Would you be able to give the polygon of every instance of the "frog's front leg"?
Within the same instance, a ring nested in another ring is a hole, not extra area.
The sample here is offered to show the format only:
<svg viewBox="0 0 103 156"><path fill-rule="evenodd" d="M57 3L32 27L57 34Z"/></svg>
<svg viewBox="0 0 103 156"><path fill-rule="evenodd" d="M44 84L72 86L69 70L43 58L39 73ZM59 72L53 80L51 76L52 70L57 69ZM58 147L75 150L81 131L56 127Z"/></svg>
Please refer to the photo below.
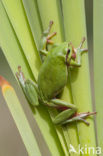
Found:
<svg viewBox="0 0 103 156"><path fill-rule="evenodd" d="M84 36L81 42L79 47L78 48L74 48L72 44L73 43L69 43L72 45L72 52L73 50L72 57L70 62L70 66L81 66L81 55L83 52L87 52L89 50L87 49L82 49L83 43L85 42L85 38Z"/></svg>
<svg viewBox="0 0 103 156"><path fill-rule="evenodd" d="M52 99L49 104L50 105L53 107L58 108L56 109L63 110L55 117L54 122L55 124L59 124L63 125L74 121L82 121L86 123L88 125L90 124L84 119L87 117L96 113L96 112L91 113L89 112L77 114L77 112L76 114L77 110L76 106L67 102L65 102L59 99Z"/></svg>
<svg viewBox="0 0 103 156"><path fill-rule="evenodd" d="M54 37L56 34L56 32L53 32L53 33L49 35L51 28L53 24L53 21L50 21L49 25L47 29L47 31L46 29L43 33L43 36L40 43L40 49L39 50L41 54L46 55L47 55L48 52L47 47L48 44L53 44L53 41L51 40L53 36Z"/></svg>
<svg viewBox="0 0 103 156"><path fill-rule="evenodd" d="M26 97L30 104L33 104L31 105L35 106L39 105L39 100L38 102L39 97L37 84L33 82L33 81L28 79L26 80L22 71L21 72L21 68L22 67L18 66L18 73L17 71L16 75L23 90Z"/></svg>

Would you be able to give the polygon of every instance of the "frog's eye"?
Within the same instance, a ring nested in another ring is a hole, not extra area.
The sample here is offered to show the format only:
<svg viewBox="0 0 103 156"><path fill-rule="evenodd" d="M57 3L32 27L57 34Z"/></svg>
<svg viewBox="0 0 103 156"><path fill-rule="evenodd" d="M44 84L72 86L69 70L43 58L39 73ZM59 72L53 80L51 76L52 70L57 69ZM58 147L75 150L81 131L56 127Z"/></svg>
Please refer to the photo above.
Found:
<svg viewBox="0 0 103 156"><path fill-rule="evenodd" d="M68 49L67 52L65 60L66 60L66 64L68 65L68 56L70 53L70 49Z"/></svg>
<svg viewBox="0 0 103 156"><path fill-rule="evenodd" d="M67 60L69 53L70 55L70 49L68 49L66 54L66 58Z"/></svg>
<svg viewBox="0 0 103 156"><path fill-rule="evenodd" d="M67 56L70 52L70 49L67 50Z"/></svg>

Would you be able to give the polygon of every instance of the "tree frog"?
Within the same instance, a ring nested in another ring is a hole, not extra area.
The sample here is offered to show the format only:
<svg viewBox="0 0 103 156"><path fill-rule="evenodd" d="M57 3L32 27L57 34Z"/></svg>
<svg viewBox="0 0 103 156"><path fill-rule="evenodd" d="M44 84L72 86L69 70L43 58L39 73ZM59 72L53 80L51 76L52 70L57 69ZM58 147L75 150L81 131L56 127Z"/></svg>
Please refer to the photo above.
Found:
<svg viewBox="0 0 103 156"><path fill-rule="evenodd" d="M68 68L72 67L76 68L81 66L81 55L83 52L87 52L87 49L82 49L83 44L85 40L85 36L82 40L78 48L74 48L74 46L70 43L64 42L60 44L54 44L52 40L51 41L52 37L56 35L56 32L50 34L50 30L53 24L53 21L50 21L49 25L47 30L43 32L43 35L40 44L40 53L44 56L43 59L44 60L39 71L37 83L36 83L31 80L26 80L20 66L18 67L18 71L16 74L19 81L30 104L34 105L35 106L39 105L39 103L46 105L44 106L52 107L58 109L59 114L55 117L53 122L56 124L60 124L62 125L75 121L82 121L89 125L89 123L84 119L87 117L96 113L96 112L77 113L77 109L75 105L62 100L56 97L63 91L63 89L67 83L68 73ZM52 44L52 46L50 50L48 50L48 44Z"/></svg>

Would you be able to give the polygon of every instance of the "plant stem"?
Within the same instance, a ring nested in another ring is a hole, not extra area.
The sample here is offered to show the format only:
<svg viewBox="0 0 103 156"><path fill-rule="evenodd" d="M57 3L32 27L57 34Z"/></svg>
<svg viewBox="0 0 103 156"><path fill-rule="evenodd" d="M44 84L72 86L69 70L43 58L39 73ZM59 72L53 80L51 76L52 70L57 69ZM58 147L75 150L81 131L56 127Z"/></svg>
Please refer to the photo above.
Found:
<svg viewBox="0 0 103 156"><path fill-rule="evenodd" d="M93 63L94 67L94 80L95 96L95 100L96 110L98 114L97 115L96 119L97 123L96 122L97 126L97 138L98 146L102 148L100 149L103 149L103 130L102 132L103 124L103 70L102 65L103 67L103 56L102 58L103 54L103 38L102 40L103 35L102 31L103 27L103 1L101 0L98 1L94 0L93 11L93 34L94 40L93 44L94 54L93 52L94 59L93 57L94 65ZM103 153L100 155L103 156Z"/></svg>
<svg viewBox="0 0 103 156"><path fill-rule="evenodd" d="M62 21L60 6L60 3L59 2L54 0L50 1L47 0L43 1L37 0L38 7L40 14L41 19L42 21L43 29L44 31L47 27L47 22L48 24L50 20L53 20L54 21L54 25L52 31L53 32L57 31L57 35L54 39L55 42L58 43L63 42L64 38L63 29L63 25L61 25ZM78 144L78 138L75 124L72 124L72 126L68 125L70 126L61 127L63 128L63 131L67 145L68 149L69 152L69 148L70 144L74 145L75 148L77 148ZM69 78L68 80L68 85L66 86L62 95L62 99L64 99L64 100L72 103L72 98L71 91L69 83ZM49 6L50 4L50 7L46 7L44 6ZM68 132L69 130L69 134ZM71 137L71 141L70 139Z"/></svg>
<svg viewBox="0 0 103 156"><path fill-rule="evenodd" d="M4 98L11 113L16 125L18 129L24 144L29 155L29 156L33 156L34 154L35 153L37 154L35 155L41 156L41 154L35 138L31 128L30 127L30 126L27 119L22 107L18 99L14 89L12 87L1 75L0 77L0 85L2 89L2 93Z"/></svg>
<svg viewBox="0 0 103 156"><path fill-rule="evenodd" d="M78 47L81 41L84 36L86 37L86 33L85 16L84 1L82 0L62 0L62 6L64 21L64 25L65 37L66 41L71 42L72 40L73 45L76 47ZM71 70L71 75L70 73L71 79L71 84L73 99L74 103L77 107L79 112L85 112L89 111L92 112L91 92L90 87L90 77L89 73L88 54L86 53L82 55L82 65L79 69L77 68ZM78 122L77 126L78 128L78 132L81 146L84 147L85 147L86 144L89 147L95 147L95 140L94 123L92 118L88 118L87 120L90 124L90 126L88 126L83 123ZM85 46L86 47L87 47L86 43ZM92 153L90 154L92 155L94 154ZM88 155L90 155L89 154L85 154Z"/></svg>
<svg viewBox="0 0 103 156"><path fill-rule="evenodd" d="M12 71L13 71L15 77L15 72L16 74L17 70L18 65L22 65L21 66L26 78L34 80L35 73L35 69L37 71L36 66L32 66L34 69L32 74L30 67L28 63L28 59L25 57L24 52L22 48L21 44L19 40L19 36L15 34L20 31L19 28L22 29L18 26L20 21L18 20L27 20L24 15L19 14L19 17L20 18L17 18L15 25L17 25L17 27L12 27L12 25L10 19L12 18L8 18L8 14L7 13L4 8L1 1L0 2L0 17L1 21L0 28L0 44L3 50L3 52L7 60L8 61ZM63 156L64 154L63 150L62 149L57 135L53 124L51 120L48 112L45 106L40 106L37 108L33 108L33 112L34 118L36 121L46 142L52 155L58 155ZM11 6L13 10L13 8L15 8L12 15L9 14L9 16L16 16L13 14L16 14L19 9L19 11L20 14L23 11L20 10L24 8L22 7L16 8L17 3L21 3L21 0L15 0L15 3L12 4L10 0L8 3L11 3L8 8L11 12ZM22 24L23 30L26 33L29 31L25 30L26 26ZM27 37L25 37L24 40L28 40L27 39ZM29 53L29 49L28 51L24 51L27 53ZM36 57L35 53L34 51L34 54ZM24 19L21 18L23 17ZM26 35L28 36L29 34ZM22 41L24 42L26 41ZM27 44L26 46L28 46ZM13 6L14 5L16 6ZM14 28L16 29L13 29Z"/></svg>

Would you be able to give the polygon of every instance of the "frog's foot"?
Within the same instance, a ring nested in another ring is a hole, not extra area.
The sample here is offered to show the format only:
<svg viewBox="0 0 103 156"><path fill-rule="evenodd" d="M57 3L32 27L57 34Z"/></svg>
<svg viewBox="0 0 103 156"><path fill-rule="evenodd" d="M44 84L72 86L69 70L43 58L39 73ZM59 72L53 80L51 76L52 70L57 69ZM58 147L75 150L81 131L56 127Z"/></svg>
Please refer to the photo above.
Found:
<svg viewBox="0 0 103 156"><path fill-rule="evenodd" d="M76 51L78 52L79 49L80 53L85 52L89 51L88 50L87 48L82 49L82 47L86 39L87 38L83 37L81 42L79 46Z"/></svg>
<svg viewBox="0 0 103 156"><path fill-rule="evenodd" d="M47 44L53 44L54 43L51 39L58 33L54 32L53 33L47 36Z"/></svg>
<svg viewBox="0 0 103 156"><path fill-rule="evenodd" d="M18 66L18 72L16 72L16 77L17 77L19 81L22 86L25 86L25 82L26 80L23 73L21 69L21 66Z"/></svg>
<svg viewBox="0 0 103 156"><path fill-rule="evenodd" d="M59 110L60 110L60 112L55 118L53 122L56 124L60 124L63 125L71 122L78 121L82 121L86 124L89 125L89 123L84 119L91 115L93 115L97 113L95 112L91 112L81 113L77 113L77 109L75 105L69 103L61 100L59 99L53 99L49 101L49 104L47 101L47 105L55 108Z"/></svg>
<svg viewBox="0 0 103 156"><path fill-rule="evenodd" d="M43 32L44 37L45 36L49 36L47 35L49 34L53 24L53 21L50 21L49 24L48 28Z"/></svg>
<svg viewBox="0 0 103 156"><path fill-rule="evenodd" d="M47 30L44 31L43 34L40 44L40 52L44 50L47 51L47 48L48 44L51 44L55 43L51 40L56 34L56 32L52 32L54 33L50 34L50 31L53 24L53 21L50 21L49 25L47 29Z"/></svg>
<svg viewBox="0 0 103 156"><path fill-rule="evenodd" d="M19 83L20 83L24 93L28 101L31 105L35 106L39 105L39 104L38 97L39 99L38 93L38 89L37 84L32 81L33 80L25 79L25 78L23 73L21 69L21 66L18 66L18 72L16 73L17 79L18 77Z"/></svg>
<svg viewBox="0 0 103 156"><path fill-rule="evenodd" d="M71 43L68 44L72 46L72 58L76 59L74 58L78 57L76 56L79 55L83 52L87 52L89 50L86 48L82 49L82 47L86 39L87 38L83 37L81 42L78 48L74 48L73 44Z"/></svg>
<svg viewBox="0 0 103 156"><path fill-rule="evenodd" d="M53 21L50 21L49 25L47 30L43 32L43 35L46 36L46 44L53 44L54 43L51 39L58 33L54 32L51 34L49 34L52 26L53 25Z"/></svg>
<svg viewBox="0 0 103 156"><path fill-rule="evenodd" d="M69 43L69 44L72 48L71 61L70 59L69 65L71 66L75 66L80 67L81 65L81 55L83 52L87 52L89 50L85 48L83 50L82 48L84 41L85 43L85 38L84 36L78 48L73 48L75 47L71 44L73 43Z"/></svg>
<svg viewBox="0 0 103 156"><path fill-rule="evenodd" d="M43 36L49 36L46 38L50 39L57 34L56 33L55 31L53 34L49 35L51 29L54 22L52 21L50 21L49 24L48 28L46 28L48 29L43 32Z"/></svg>
<svg viewBox="0 0 103 156"><path fill-rule="evenodd" d="M91 124L84 119L88 117L89 116L94 115L98 112L86 112L84 113L78 113L77 115L77 113L73 116L67 120L61 123L62 125L76 121L81 121L88 125L89 126Z"/></svg>

